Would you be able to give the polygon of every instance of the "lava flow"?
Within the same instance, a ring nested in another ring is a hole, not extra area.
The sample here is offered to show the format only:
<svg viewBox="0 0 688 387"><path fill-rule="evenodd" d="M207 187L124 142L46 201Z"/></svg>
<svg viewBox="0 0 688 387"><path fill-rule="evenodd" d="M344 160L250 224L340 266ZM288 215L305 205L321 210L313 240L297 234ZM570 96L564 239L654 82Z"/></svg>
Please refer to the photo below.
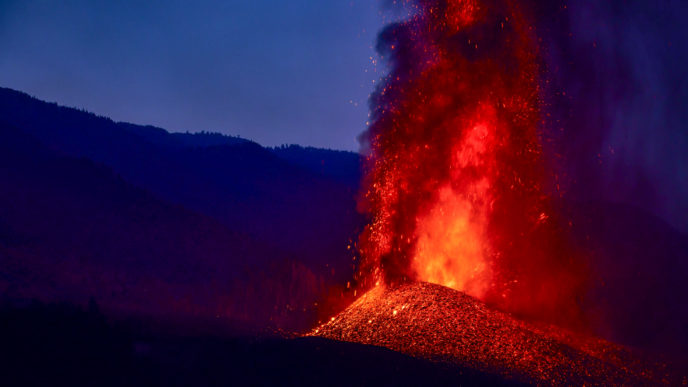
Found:
<svg viewBox="0 0 688 387"><path fill-rule="evenodd" d="M559 230L558 221L545 190L546 174L539 137L541 133L538 52L536 32L529 19L527 10L517 2L506 0L416 0L403 3L410 10L408 20L388 26L380 35L378 50L391 66L391 72L371 98L373 123L361 137L367 155L361 207L373 219L361 236L359 245L362 258L360 281L366 289L381 281L392 284L413 280L432 282L462 291L505 310L551 320L576 321L578 309L575 300L585 280L584 272Z"/></svg>

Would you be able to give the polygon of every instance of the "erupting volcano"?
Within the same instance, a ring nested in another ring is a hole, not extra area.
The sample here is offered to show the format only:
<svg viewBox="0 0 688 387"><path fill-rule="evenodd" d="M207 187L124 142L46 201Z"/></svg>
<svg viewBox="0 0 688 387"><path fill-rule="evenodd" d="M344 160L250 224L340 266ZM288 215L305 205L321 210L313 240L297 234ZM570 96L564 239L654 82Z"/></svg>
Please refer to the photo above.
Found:
<svg viewBox="0 0 688 387"><path fill-rule="evenodd" d="M572 303L584 280L583 267L574 258L574 251L568 247L549 199L547 172L543 159L541 140L547 124L543 119L537 35L526 8L513 1L419 0L405 3L410 11L408 20L389 26L381 33L378 50L391 65L390 74L372 97L372 124L361 137L367 157L361 208L372 216L372 221L361 236L360 247L363 262L360 276L365 288L381 281L392 284L413 279L448 286L510 311L547 318L575 321L577 307Z"/></svg>
<svg viewBox="0 0 688 387"><path fill-rule="evenodd" d="M555 327L552 323L576 329L585 326L580 304L588 278L585 260L569 239L553 200L561 195L554 170L550 170L542 147L550 130L545 89L546 69L540 57L540 40L528 3L508 0L418 0L404 2L409 18L387 27L381 34L377 48L392 70L371 98L372 122L361 138L366 156L365 173L360 206L372 219L360 238L361 268L358 279L364 289L372 289L339 315L312 332L315 336L378 345L416 356L445 361L497 373L516 380L539 383L655 383L666 377L621 347ZM540 323L530 323L518 318L539 319Z"/></svg>
<svg viewBox="0 0 688 387"><path fill-rule="evenodd" d="M468 385L688 385L688 23L688 0L369 0L132 2L106 1L0 1L0 156L0 385Z"/></svg>

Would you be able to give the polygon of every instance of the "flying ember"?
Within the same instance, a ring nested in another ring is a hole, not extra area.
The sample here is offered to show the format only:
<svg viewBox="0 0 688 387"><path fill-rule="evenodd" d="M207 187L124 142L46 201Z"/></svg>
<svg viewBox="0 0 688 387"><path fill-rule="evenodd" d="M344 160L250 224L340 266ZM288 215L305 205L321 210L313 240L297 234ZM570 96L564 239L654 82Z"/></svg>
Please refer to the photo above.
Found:
<svg viewBox="0 0 688 387"><path fill-rule="evenodd" d="M381 34L377 49L390 65L390 72L371 98L372 123L362 137L367 152L365 177L361 205L373 218L359 239L362 257L361 278L370 285L382 280L391 283L418 280L445 285L515 312L541 316L576 314L571 302L583 284L584 272L559 227L559 222L547 191L547 171L539 139L547 129L541 122L543 102L539 86L541 74L536 31L529 19L528 8L515 1L418 0L405 2L409 15L405 21L390 25Z"/></svg>

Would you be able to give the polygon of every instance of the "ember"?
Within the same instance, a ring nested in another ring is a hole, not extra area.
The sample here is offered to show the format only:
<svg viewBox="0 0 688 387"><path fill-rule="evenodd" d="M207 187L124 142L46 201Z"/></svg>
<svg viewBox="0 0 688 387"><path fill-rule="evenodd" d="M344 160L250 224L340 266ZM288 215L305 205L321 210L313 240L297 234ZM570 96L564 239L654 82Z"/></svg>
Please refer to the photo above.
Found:
<svg viewBox="0 0 688 387"><path fill-rule="evenodd" d="M526 10L515 2L504 0L481 2L473 0L417 0L405 3L411 10L406 21L389 26L382 32L378 49L391 65L391 72L372 98L372 124L362 138L368 152L361 207L371 215L372 221L361 236L360 249L362 256L361 278L365 288L381 279L390 284L416 279L444 285L462 291L507 310L548 319L576 320L577 308L573 302L585 279L584 271L559 230L556 215L545 192L546 177L539 137L540 105L537 37Z"/></svg>

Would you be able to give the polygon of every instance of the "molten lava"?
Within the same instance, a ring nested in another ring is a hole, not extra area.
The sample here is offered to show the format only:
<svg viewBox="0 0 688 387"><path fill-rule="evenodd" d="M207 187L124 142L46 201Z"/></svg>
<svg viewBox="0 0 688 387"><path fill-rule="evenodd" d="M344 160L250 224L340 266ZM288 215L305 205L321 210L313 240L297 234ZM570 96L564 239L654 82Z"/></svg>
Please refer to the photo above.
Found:
<svg viewBox="0 0 688 387"><path fill-rule="evenodd" d="M362 256L361 277L367 287L382 280L391 284L415 279L445 285L512 311L539 316L558 316L568 319L577 314L572 303L583 282L583 271L566 244L543 186L547 183L540 142L539 77L537 36L524 7L510 0L417 0L405 2L410 10L408 20L388 26L381 34L378 49L391 66L391 72L372 97L372 124L362 137L367 156L361 208L371 215L372 221L361 236L359 245Z"/></svg>

